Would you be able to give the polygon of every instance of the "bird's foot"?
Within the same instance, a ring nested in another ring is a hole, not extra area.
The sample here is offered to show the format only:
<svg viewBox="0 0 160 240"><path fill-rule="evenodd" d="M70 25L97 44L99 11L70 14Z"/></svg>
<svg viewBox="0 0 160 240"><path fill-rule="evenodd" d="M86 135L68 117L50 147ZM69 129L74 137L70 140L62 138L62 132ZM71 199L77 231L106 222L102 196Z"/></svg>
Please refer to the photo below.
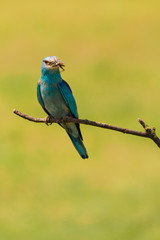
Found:
<svg viewBox="0 0 160 240"><path fill-rule="evenodd" d="M51 118L53 118L53 117L49 115L44 118L45 120L45 124L48 126L53 124L50 122Z"/></svg>

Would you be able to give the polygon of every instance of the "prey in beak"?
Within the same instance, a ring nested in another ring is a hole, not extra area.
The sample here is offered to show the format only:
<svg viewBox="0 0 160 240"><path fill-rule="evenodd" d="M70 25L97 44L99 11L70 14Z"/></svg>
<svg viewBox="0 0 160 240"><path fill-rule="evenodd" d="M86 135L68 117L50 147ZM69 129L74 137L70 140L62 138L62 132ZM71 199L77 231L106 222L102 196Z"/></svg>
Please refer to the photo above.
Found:
<svg viewBox="0 0 160 240"><path fill-rule="evenodd" d="M66 70L62 67L65 67L65 64L60 61L57 62L57 66L58 66L64 71Z"/></svg>

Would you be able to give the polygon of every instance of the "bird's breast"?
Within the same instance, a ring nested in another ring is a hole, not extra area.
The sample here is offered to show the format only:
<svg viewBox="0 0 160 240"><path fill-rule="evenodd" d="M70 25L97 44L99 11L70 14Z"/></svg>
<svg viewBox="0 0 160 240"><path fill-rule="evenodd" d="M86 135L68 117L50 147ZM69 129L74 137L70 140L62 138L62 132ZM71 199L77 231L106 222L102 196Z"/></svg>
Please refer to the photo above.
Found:
<svg viewBox="0 0 160 240"><path fill-rule="evenodd" d="M51 82L42 81L41 84L41 92L42 98L44 102L45 107L50 114L54 117L56 118L60 118L66 116L66 115L70 115L70 111L61 93L57 83Z"/></svg>

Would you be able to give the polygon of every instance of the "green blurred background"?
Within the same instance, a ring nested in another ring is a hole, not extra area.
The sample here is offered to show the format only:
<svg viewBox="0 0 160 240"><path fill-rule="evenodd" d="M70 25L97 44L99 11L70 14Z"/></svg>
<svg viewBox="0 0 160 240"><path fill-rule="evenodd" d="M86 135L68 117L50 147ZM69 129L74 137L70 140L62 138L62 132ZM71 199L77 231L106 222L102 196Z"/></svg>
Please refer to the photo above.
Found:
<svg viewBox="0 0 160 240"><path fill-rule="evenodd" d="M47 126L26 121L12 114L13 107L32 116L45 117L44 113L36 99L36 84L40 76L40 67L42 59L47 56L56 55L66 63L66 71L61 75L70 85L76 98L80 117L112 124L137 130L143 130L136 119L140 117L150 125L157 127L157 133L160 137L160 17L159 11L160 5L159 0L147 1L107 0L92 1L86 0L76 1L72 0L64 1L30 1L11 0L1 2L0 27L1 34L0 43L0 107L1 111L0 138L0 240L40 240L45 239L68 240L107 240L160 240L160 151L154 143L149 140L84 125L81 126L85 144L90 158L84 161L80 158L65 132L57 125Z"/></svg>

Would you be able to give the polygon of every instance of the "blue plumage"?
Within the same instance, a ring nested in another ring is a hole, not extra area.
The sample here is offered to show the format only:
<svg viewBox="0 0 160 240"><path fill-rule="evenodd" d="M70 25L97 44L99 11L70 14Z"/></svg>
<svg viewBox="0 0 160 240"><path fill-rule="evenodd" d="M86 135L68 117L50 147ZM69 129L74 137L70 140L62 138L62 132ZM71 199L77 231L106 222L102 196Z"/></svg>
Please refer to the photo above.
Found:
<svg viewBox="0 0 160 240"><path fill-rule="evenodd" d="M41 67L41 78L38 82L37 87L37 97L40 104L46 113L51 116L58 119L67 116L78 118L77 108L75 100L71 90L68 84L61 78L60 69L61 67L63 70L64 64L60 61L58 61L58 57L53 56L43 59ZM82 140L82 137L80 129L79 124L69 123L60 124L66 131L76 149L82 158L88 158L87 152Z"/></svg>

